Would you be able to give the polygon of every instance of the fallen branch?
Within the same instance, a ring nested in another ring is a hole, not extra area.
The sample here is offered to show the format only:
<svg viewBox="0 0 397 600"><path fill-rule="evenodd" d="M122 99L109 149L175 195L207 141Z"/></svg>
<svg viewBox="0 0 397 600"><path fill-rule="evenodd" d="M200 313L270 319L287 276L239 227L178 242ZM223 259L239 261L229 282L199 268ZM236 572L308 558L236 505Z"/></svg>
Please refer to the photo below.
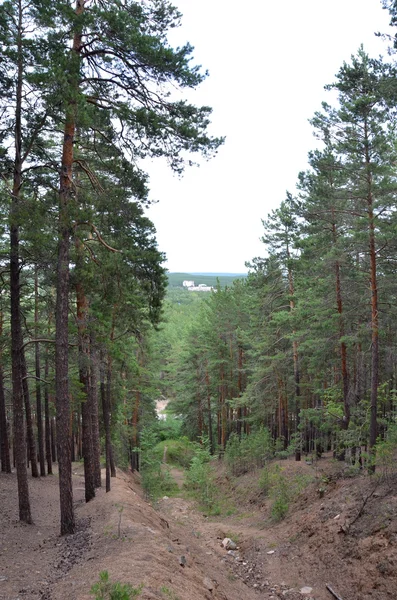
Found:
<svg viewBox="0 0 397 600"><path fill-rule="evenodd" d="M329 584L326 584L326 589L333 595L336 600L342 600L341 596L335 592Z"/></svg>
<svg viewBox="0 0 397 600"><path fill-rule="evenodd" d="M351 526L361 517L364 512L367 502L372 498L378 487L377 483L372 490L367 496L362 499L362 503L360 508L356 516L348 523L344 526L342 528L343 533L348 533L350 529Z"/></svg>

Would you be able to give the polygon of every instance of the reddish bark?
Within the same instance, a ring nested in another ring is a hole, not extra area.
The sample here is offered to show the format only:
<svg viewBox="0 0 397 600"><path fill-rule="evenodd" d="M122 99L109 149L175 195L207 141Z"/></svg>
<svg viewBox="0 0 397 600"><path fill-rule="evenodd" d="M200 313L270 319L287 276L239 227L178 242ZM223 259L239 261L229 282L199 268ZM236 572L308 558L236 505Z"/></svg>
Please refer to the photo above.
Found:
<svg viewBox="0 0 397 600"><path fill-rule="evenodd" d="M40 346L39 342L35 342L35 364L36 386L36 412L37 422L38 442L39 452L40 476L46 476L45 467L44 442L44 433L42 413L41 386L40 351ZM38 277L37 268L36 266L35 277L35 311L34 315L35 327L35 335L37 339L39 336L39 332L38 328L39 322L38 299Z"/></svg>
<svg viewBox="0 0 397 600"><path fill-rule="evenodd" d="M348 429L350 420L350 407L348 399L349 381L347 362L347 348L346 344L343 340L345 333L344 325L343 308L342 293L339 260L335 261L335 283L337 308L339 315L339 337L341 341L340 344L341 367L343 390L344 416L342 427L344 429ZM332 207L332 237L334 245L337 243L337 232L334 217L335 211Z"/></svg>
<svg viewBox="0 0 397 600"><path fill-rule="evenodd" d="M88 309L88 300L81 282L77 280L76 285L76 306L77 324L79 340L79 379L85 397L81 403L82 427L82 444L84 463L85 493L85 500L88 502L95 497L94 466L93 438L92 433L92 395L90 394L89 377L89 337L87 331ZM76 274L78 278L78 267L81 263L81 244L76 240L77 260Z"/></svg>
<svg viewBox="0 0 397 600"><path fill-rule="evenodd" d="M76 97L78 93L79 78L78 59L81 53L82 37L79 28L74 34L70 60L70 70L69 74L71 83L70 98L67 102L61 165L59 201L59 232L57 278L56 325L55 369L56 387L57 452L58 456L61 518L61 535L73 533L75 529L72 482L71 461L71 442L69 429L70 409L68 378L68 313L69 275L71 222L69 205L73 192L73 182L72 171L74 156L73 149L77 115L77 108ZM77 18L84 12L85 0L77 0L75 11Z"/></svg>
<svg viewBox="0 0 397 600"><path fill-rule="evenodd" d="M15 129L15 155L13 185L10 214L10 291L11 307L11 347L12 369L13 410L14 416L14 455L17 473L19 512L19 519L26 523L32 523L27 475L25 444L25 436L23 402L21 353L22 349L22 332L20 308L20 268L19 245L19 222L18 212L22 180L22 156L21 152L22 138L22 88L23 74L22 39L22 3L18 0L18 33L17 42L18 54L17 59L18 63L17 70L16 94Z"/></svg>
<svg viewBox="0 0 397 600"><path fill-rule="evenodd" d="M0 452L1 459L1 471L8 473L11 473L11 467L9 443L5 400L4 385L4 379L2 365L2 353L0 348L0 431L1 453ZM1 310L0 315L0 337L3 333L3 313Z"/></svg>

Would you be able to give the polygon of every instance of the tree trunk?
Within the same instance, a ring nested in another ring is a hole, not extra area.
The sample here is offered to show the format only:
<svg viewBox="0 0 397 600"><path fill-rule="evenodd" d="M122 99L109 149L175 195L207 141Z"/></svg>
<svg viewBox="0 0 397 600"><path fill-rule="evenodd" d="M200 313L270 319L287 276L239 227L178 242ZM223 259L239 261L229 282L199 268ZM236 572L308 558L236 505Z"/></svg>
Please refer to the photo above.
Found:
<svg viewBox="0 0 397 600"><path fill-rule="evenodd" d="M134 408L132 416L132 440L131 463L131 469L133 473L135 470L139 471L139 457L138 446L139 442L138 435L139 413L140 401L140 394L139 390L136 390L135 395L135 399Z"/></svg>
<svg viewBox="0 0 397 600"><path fill-rule="evenodd" d="M13 185L10 213L10 288L11 310L11 348L14 425L14 438L15 458L17 473L19 512L19 520L28 523L32 523L26 465L25 440L21 363L22 341L22 333L20 307L20 270L19 247L19 201L22 182L22 157L21 153L22 135L22 87L23 75L22 40L22 11L21 0L18 0L18 37L17 41L18 53L18 58L16 94L15 131L15 155Z"/></svg>
<svg viewBox="0 0 397 600"><path fill-rule="evenodd" d="M368 193L367 198L368 216L369 238L370 274L371 296L371 383L371 409L370 424L369 447L371 451L376 443L378 430L377 415L377 404L379 373L379 328L378 305L377 273L376 254L375 231L375 222L373 202L372 185L371 161L369 153L369 138L367 122L365 122L365 158L367 174ZM375 471L375 464L370 470Z"/></svg>
<svg viewBox="0 0 397 600"><path fill-rule="evenodd" d="M243 391L243 385L242 383L243 375L242 371L243 367L243 349L240 345L238 348L238 394L241 398ZM240 405L237 409L237 428L236 428L238 436L241 437L242 427L242 408Z"/></svg>
<svg viewBox="0 0 397 600"><path fill-rule="evenodd" d="M94 466L94 459L92 425L92 394L90 393L89 378L89 338L87 330L88 312L88 300L84 290L83 283L79 281L83 265L82 246L80 240L76 239L75 243L77 256L76 263L76 302L77 324L79 343L79 379L85 397L81 404L82 424L82 435L84 466L85 488L85 500L88 502L95 497Z"/></svg>
<svg viewBox="0 0 397 600"><path fill-rule="evenodd" d="M21 350L20 356L21 364L22 385L25 408L26 424L28 448L28 455L30 460L32 477L37 477L39 476L37 464L37 459L36 444L34 435L32 415L29 390L27 374L26 360L24 350Z"/></svg>
<svg viewBox="0 0 397 600"><path fill-rule="evenodd" d="M64 132L60 181L59 204L59 232L57 278L56 321L55 373L56 381L57 443L61 515L61 535L73 533L75 529L75 520L74 516L71 463L70 412L68 377L68 312L70 236L71 232L70 203L73 182L72 171L74 156L73 147L76 127L77 109L76 97L78 93L80 56L82 43L81 31L77 30L74 34L68 74L71 82L71 93L67 105ZM75 11L77 17L84 12L84 0L77 0Z"/></svg>
<svg viewBox="0 0 397 600"><path fill-rule="evenodd" d="M214 444L213 435L212 418L211 401L210 386L210 382L208 369L208 365L206 365L206 377L207 399L208 421L208 432L210 449L210 453L213 454L214 452Z"/></svg>
<svg viewBox="0 0 397 600"><path fill-rule="evenodd" d="M101 476L100 451L99 413L98 406L98 367L97 354L95 346L95 341L93 336L91 336L90 343L90 366L91 364L90 373L90 388L91 402L92 434L93 448L94 470L94 484L97 489L102 486Z"/></svg>
<svg viewBox="0 0 397 600"><path fill-rule="evenodd" d="M369 247L370 249L370 269L371 291L371 329L372 335L371 358L371 409L369 446L372 448L376 445L378 427L377 422L377 401L379 373L379 330L378 307L378 295L377 284L376 261L375 236L374 214L371 207L369 211L370 231Z"/></svg>
<svg viewBox="0 0 397 600"><path fill-rule="evenodd" d="M7 423L5 400L4 387L4 382L2 366L0 363L0 430L1 452L0 456L1 458L1 472L11 473L11 467Z"/></svg>
<svg viewBox="0 0 397 600"><path fill-rule="evenodd" d="M344 415L342 426L343 429L348 429L350 420L350 407L348 399L349 383L347 364L347 347L345 341L340 342L341 366L343 389ZM343 309L342 294L340 272L340 266L339 261L335 261L335 276L336 294L337 308L339 316L339 338L342 340L345 334L344 325ZM337 241L337 235L336 226L334 220L334 208L332 208L332 216L333 220L332 227L332 232L333 244L336 245Z"/></svg>
<svg viewBox="0 0 397 600"><path fill-rule="evenodd" d="M203 419L202 404L200 390L200 372L197 366L196 373L196 383L197 387L196 390L197 412L197 421L198 435L200 443L202 443L203 429Z"/></svg>
<svg viewBox="0 0 397 600"><path fill-rule="evenodd" d="M42 412L41 389L41 383L40 379L41 375L40 368L40 347L39 342L35 342L35 364L36 386L36 411L37 421L38 441L39 453L40 473L41 477L46 475L45 469L44 438ZM36 266L35 277L35 313L34 317L35 323L35 334L36 340L39 336L39 326L38 299L38 277L37 268Z"/></svg>
<svg viewBox="0 0 397 600"><path fill-rule="evenodd" d="M1 464L1 472L11 473L10 448L9 443L6 408L5 402L4 381L2 362L2 353L0 349L0 436L1 446L0 450ZM3 312L0 310L0 336L3 336Z"/></svg>
<svg viewBox="0 0 397 600"><path fill-rule="evenodd" d="M57 462L57 457L56 448L57 444L56 439L56 419L53 417L51 417L51 445L52 463Z"/></svg>
<svg viewBox="0 0 397 600"><path fill-rule="evenodd" d="M116 477L116 469L113 454L113 450L111 442L111 409L112 403L111 399L112 381L112 359L108 354L107 367L106 396L106 403L107 425L104 426L107 427L106 434L108 440L109 458L109 462L111 477Z"/></svg>
<svg viewBox="0 0 397 600"><path fill-rule="evenodd" d="M105 380L105 373L104 354L101 350L100 361L100 390L102 407L103 419L105 434L105 444L106 466L106 492L110 492L111 488L110 465L111 442L110 437L110 426L109 413L107 407L107 398Z"/></svg>
<svg viewBox="0 0 397 600"><path fill-rule="evenodd" d="M220 393L221 417L221 446L223 453L226 446L227 424L227 417L225 399L225 390L224 371L222 365L221 370L220 378L221 376Z"/></svg>
<svg viewBox="0 0 397 600"><path fill-rule="evenodd" d="M46 454L47 470L48 474L52 474L52 465L51 442L51 431L50 420L49 397L48 384L49 370L49 366L48 351L46 351L45 360L44 376L45 380L44 397L45 426L45 444Z"/></svg>
<svg viewBox="0 0 397 600"><path fill-rule="evenodd" d="M294 371L295 393L295 417L296 433L299 433L300 417L300 374L299 367L298 344L295 339L293 342L293 359ZM294 295L294 287L293 274L291 268L288 266L288 275L290 299L290 311L293 312L295 308ZM295 461L301 461L301 450L297 446L295 453ZM290 259L289 247L287 245L287 258ZM294 329L293 334L296 333Z"/></svg>

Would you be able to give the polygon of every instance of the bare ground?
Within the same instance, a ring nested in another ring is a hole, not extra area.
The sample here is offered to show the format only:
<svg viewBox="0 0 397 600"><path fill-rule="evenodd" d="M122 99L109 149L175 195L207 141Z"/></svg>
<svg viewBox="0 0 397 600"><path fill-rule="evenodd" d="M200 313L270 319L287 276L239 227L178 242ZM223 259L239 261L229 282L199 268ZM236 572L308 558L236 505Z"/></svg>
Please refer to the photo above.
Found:
<svg viewBox="0 0 397 600"><path fill-rule="evenodd" d="M80 464L74 471L74 494L78 527L75 535L59 538L59 513L58 480L56 475L30 481L31 502L35 525L28 526L17 523L16 476L0 474L0 600L89 600L91 585L96 582L101 571L107 570L111 580L143 586L141 599L186 600L216 599L229 600L273 599L300 600L333 600L326 583L344 600L389 600L397 598L397 485L393 478L374 486L365 478L345 479L329 459L319 462L322 473L315 469L318 476L327 474L324 498L317 493L318 479L304 490L281 523L275 524L269 519L269 501L259 493L257 475L246 475L236 480L220 475L218 483L224 497L237 504L235 512L227 517L205 517L191 501L179 497L162 499L154 509L143 497L138 477L120 472L112 482L112 491L107 495L102 488L91 503L84 504L84 483ZM291 478L298 473L314 475L314 466L284 460L282 466ZM224 536L237 540L237 549L229 552L220 546ZM172 473L181 487L183 474L173 469Z"/></svg>

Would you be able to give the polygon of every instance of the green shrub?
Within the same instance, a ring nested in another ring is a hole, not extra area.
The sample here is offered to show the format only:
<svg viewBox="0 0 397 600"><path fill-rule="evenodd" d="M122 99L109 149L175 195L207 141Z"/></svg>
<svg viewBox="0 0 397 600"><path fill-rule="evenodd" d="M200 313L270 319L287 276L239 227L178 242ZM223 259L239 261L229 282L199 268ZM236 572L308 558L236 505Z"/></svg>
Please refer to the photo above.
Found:
<svg viewBox="0 0 397 600"><path fill-rule="evenodd" d="M276 464L273 471L270 475L271 486L270 487L269 493L272 498L271 511L271 516L275 521L279 521L285 518L286 514L288 513L291 496L290 483L283 474L283 470Z"/></svg>
<svg viewBox="0 0 397 600"><path fill-rule="evenodd" d="M90 593L95 595L95 600L131 600L139 595L143 587L141 584L138 588L134 588L129 584L122 584L119 582L109 582L109 575L107 571L104 571L99 574L100 580L91 587Z"/></svg>
<svg viewBox="0 0 397 600"><path fill-rule="evenodd" d="M268 495L272 484L271 475L270 470L267 465L262 469L258 482L259 486L261 492L266 496Z"/></svg>
<svg viewBox="0 0 397 600"><path fill-rule="evenodd" d="M261 429L256 432L239 437L236 433L232 433L229 438L225 451L224 458L228 469L233 475L237 476L263 466L268 459L273 456L274 451L273 444L269 431L266 429Z"/></svg>
<svg viewBox="0 0 397 600"><path fill-rule="evenodd" d="M191 461L190 467L186 474L186 488L193 493L194 497L196 497L203 508L212 512L217 510L216 503L217 493L213 472L210 462L211 458L208 448L204 446L198 446L194 456Z"/></svg>
<svg viewBox="0 0 397 600"><path fill-rule="evenodd" d="M277 522L284 519L289 509L289 499L288 494L284 489L275 499L271 507L271 515L273 519Z"/></svg>
<svg viewBox="0 0 397 600"><path fill-rule="evenodd" d="M160 441L172 439L175 440L180 438L182 425L182 420L172 415L166 414L166 419L159 419L154 425L157 437Z"/></svg>
<svg viewBox="0 0 397 600"><path fill-rule="evenodd" d="M177 492L178 486L171 476L168 469L162 466L162 460L158 456L155 449L157 442L156 433L149 428L144 428L141 433L141 444L140 451L141 455L140 468L140 472L142 480L142 485L146 495L152 500L156 500L163 495L171 495Z"/></svg>
<svg viewBox="0 0 397 600"><path fill-rule="evenodd" d="M288 513L290 502L298 496L312 481L313 477L309 475L299 474L292 478L287 479L283 472L285 470L277 464L264 467L259 479L259 486L264 495L269 496L272 500L270 511L272 518L276 521L282 520Z"/></svg>
<svg viewBox="0 0 397 600"><path fill-rule="evenodd" d="M154 451L158 459L162 461L165 457L165 462L184 468L188 468L195 452L195 447L193 443L189 441L187 437L183 437L177 440L173 439L167 439L160 442L155 446Z"/></svg>
<svg viewBox="0 0 397 600"><path fill-rule="evenodd" d="M378 473L377 476L390 485L397 476L397 424L391 424L388 428L384 440L380 439L377 441L374 458L375 465L378 469Z"/></svg>

